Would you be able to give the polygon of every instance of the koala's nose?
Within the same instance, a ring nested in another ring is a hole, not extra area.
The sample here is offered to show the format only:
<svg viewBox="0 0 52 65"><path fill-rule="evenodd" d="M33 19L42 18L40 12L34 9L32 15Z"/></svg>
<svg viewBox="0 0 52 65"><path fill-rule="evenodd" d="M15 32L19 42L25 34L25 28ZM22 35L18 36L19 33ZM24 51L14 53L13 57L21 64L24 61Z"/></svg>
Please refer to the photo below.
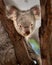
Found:
<svg viewBox="0 0 52 65"><path fill-rule="evenodd" d="M27 36L29 33L30 35L30 31L26 31Z"/></svg>

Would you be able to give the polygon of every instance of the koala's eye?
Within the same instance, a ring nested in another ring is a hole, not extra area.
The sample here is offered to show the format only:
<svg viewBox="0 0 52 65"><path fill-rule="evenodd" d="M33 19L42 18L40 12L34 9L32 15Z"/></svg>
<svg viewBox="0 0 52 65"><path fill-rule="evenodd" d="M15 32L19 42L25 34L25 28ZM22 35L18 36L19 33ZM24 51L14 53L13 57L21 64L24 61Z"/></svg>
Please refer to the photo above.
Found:
<svg viewBox="0 0 52 65"><path fill-rule="evenodd" d="M20 29L22 27L20 24Z"/></svg>
<svg viewBox="0 0 52 65"><path fill-rule="evenodd" d="M33 26L33 24L30 25Z"/></svg>

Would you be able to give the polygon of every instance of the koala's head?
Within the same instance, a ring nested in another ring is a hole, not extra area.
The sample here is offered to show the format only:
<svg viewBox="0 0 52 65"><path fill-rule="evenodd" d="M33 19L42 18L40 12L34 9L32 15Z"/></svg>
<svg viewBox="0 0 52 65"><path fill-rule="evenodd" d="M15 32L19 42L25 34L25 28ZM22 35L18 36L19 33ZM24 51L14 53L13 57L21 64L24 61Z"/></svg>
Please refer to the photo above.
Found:
<svg viewBox="0 0 52 65"><path fill-rule="evenodd" d="M11 7L6 10L6 13L7 17L13 21L14 25L15 28L18 33L25 37L30 35L30 33L31 35L34 30L37 17L38 19L39 13L39 8L36 6L27 11L21 11L14 7Z"/></svg>

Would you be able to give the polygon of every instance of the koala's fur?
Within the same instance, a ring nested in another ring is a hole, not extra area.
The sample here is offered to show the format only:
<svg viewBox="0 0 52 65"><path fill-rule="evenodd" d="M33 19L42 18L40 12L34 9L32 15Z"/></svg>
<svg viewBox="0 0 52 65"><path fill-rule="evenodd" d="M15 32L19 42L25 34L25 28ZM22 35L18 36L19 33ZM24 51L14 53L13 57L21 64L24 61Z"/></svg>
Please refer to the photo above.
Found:
<svg viewBox="0 0 52 65"><path fill-rule="evenodd" d="M1 23L1 20L0 22L0 65L8 65L7 64L7 63L11 63L15 65L16 65L16 59L14 49L12 43L11 45L11 40L9 39L8 34L5 30ZM5 63L6 63L6 64L5 64Z"/></svg>

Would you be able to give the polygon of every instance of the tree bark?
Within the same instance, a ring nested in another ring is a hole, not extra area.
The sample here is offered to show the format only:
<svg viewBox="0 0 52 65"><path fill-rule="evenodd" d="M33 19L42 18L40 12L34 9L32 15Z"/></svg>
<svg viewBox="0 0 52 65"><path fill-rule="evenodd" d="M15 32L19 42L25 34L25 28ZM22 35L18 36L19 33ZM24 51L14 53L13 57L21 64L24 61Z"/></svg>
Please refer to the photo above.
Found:
<svg viewBox="0 0 52 65"><path fill-rule="evenodd" d="M51 44L52 43L51 39L52 39L52 10L51 10L52 8L51 8L51 0L41 0L41 7L43 10L41 12L42 15L44 13L44 16L42 16L42 24L40 29L41 55L42 56L42 63L43 65L52 65L51 62L52 61L52 52L51 52L51 49L52 49L52 44ZM44 7L42 8L42 7ZM43 8L44 8L44 9Z"/></svg>

